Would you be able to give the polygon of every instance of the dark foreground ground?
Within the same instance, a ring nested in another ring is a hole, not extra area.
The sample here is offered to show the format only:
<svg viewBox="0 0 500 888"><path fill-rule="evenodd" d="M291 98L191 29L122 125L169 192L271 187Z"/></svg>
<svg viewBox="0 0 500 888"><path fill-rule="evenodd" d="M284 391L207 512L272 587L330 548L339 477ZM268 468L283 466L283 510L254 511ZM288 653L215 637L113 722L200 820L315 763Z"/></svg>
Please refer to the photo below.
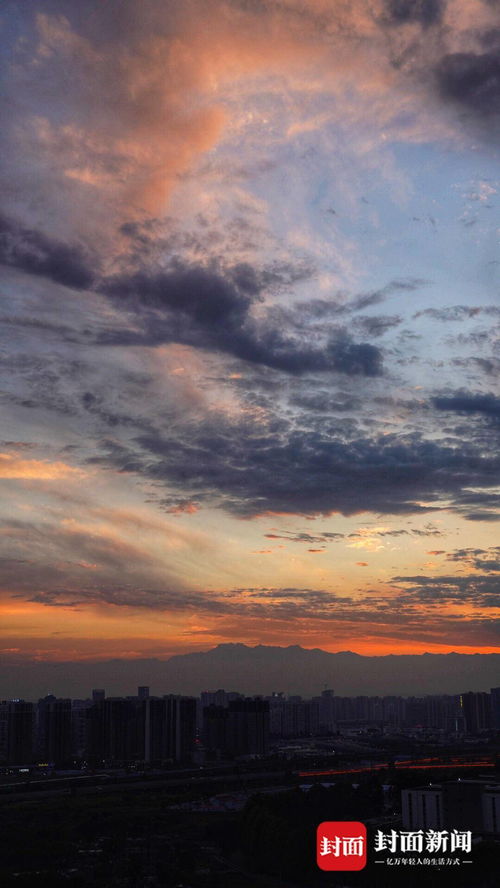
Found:
<svg viewBox="0 0 500 888"><path fill-rule="evenodd" d="M426 888L449 886L456 888L495 888L499 885L500 843L482 842L474 846L472 865L390 866L371 863L360 873L321 873L315 863L315 828L323 820L360 820L372 824L371 830L389 820L381 785L372 779L356 789L349 784L326 788L319 785L304 793L297 787L280 791L261 791L249 796L239 810L211 812L195 810L205 802L198 793L160 788L100 790L92 794L60 794L52 797L11 799L0 807L1 827L0 888L185 888L274 888L348 886L363 888L386 888L426 884ZM389 824L398 828L397 818Z"/></svg>

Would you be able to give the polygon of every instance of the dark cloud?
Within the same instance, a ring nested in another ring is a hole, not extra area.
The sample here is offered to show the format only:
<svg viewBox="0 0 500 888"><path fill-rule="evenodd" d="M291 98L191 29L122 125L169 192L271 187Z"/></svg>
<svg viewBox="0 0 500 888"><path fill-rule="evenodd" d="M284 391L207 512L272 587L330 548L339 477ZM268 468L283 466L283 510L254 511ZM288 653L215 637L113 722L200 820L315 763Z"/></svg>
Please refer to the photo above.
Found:
<svg viewBox="0 0 500 888"><path fill-rule="evenodd" d="M395 584L408 586L407 593L415 603L422 604L452 602L467 604L477 608L496 608L500 606L500 577L487 574L476 574L467 576L397 576L392 578Z"/></svg>
<svg viewBox="0 0 500 888"><path fill-rule="evenodd" d="M110 428L119 426L130 427L137 429L141 424L144 431L149 431L154 428L152 422L145 419L140 419L135 416L131 416L130 412L118 412L107 407L102 396L86 391L81 396L81 404L85 411L95 416L100 421Z"/></svg>
<svg viewBox="0 0 500 888"><path fill-rule="evenodd" d="M235 613L236 606L201 593L162 589L151 589L125 585L97 585L75 588L62 588L38 591L27 600L51 606L76 607L83 604L102 603L120 607L126 607L171 612L187 612L192 611L216 614ZM256 607L255 612L260 614L263 609Z"/></svg>
<svg viewBox="0 0 500 888"><path fill-rule="evenodd" d="M190 267L155 273L139 272L131 276L112 278L104 282L102 288L109 296L123 303L127 300L129 308L138 310L142 307L153 310L179 312L205 328L225 323L230 327L240 325L248 313L252 300L249 292L253 296L260 291L254 274L248 269L238 277L244 284L242 288L219 274L203 268Z"/></svg>
<svg viewBox="0 0 500 888"><path fill-rule="evenodd" d="M455 550L447 555L447 560L458 562L462 562L471 567L477 570L489 573L500 573L500 546L492 547L487 549L477 548L464 548Z"/></svg>
<svg viewBox="0 0 500 888"><path fill-rule="evenodd" d="M416 22L424 26L428 26L439 23L441 21L445 5L444 0L385 0L386 10L392 24L399 25Z"/></svg>
<svg viewBox="0 0 500 888"><path fill-rule="evenodd" d="M482 118L486 121L491 121L499 115L500 101L500 56L497 49L483 53L455 53L444 56L436 67L435 72L438 88L442 96L460 106L476 118Z"/></svg>
<svg viewBox="0 0 500 888"><path fill-rule="evenodd" d="M390 329L402 324L402 317L397 315L391 316L380 316L367 317L361 317L356 319L354 326L361 334L370 338L374 337L378 337L384 334Z"/></svg>
<svg viewBox="0 0 500 888"><path fill-rule="evenodd" d="M421 536L442 536L444 533L436 528L426 527L426 529L415 529L411 531L414 535Z"/></svg>
<svg viewBox="0 0 500 888"><path fill-rule="evenodd" d="M444 322L468 320L482 314L496 314L500 315L500 310L492 306L477 306L453 305L438 309L433 307L421 310L413 315L414 320L425 315Z"/></svg>
<svg viewBox="0 0 500 888"><path fill-rule="evenodd" d="M500 424L500 398L491 393L485 394L480 394L470 393L466 391L461 391L449 396L440 396L432 398L432 402L435 408L439 410L458 413L462 415L478 414L486 417L496 424Z"/></svg>
<svg viewBox="0 0 500 888"><path fill-rule="evenodd" d="M304 410L325 413L340 413L353 412L359 410L361 406L361 401L347 394L343 395L340 393L333 394L325 390L321 390L310 393L306 392L301 393L290 398L291 404Z"/></svg>
<svg viewBox="0 0 500 888"><path fill-rule="evenodd" d="M427 524L423 529L412 529L408 530L404 529L400 529L387 531L378 531L373 534L379 536L381 537L390 536L414 535L420 537L431 536L442 536L443 532L439 530L431 524ZM350 536L362 536L359 534L350 534Z"/></svg>
<svg viewBox="0 0 500 888"><path fill-rule="evenodd" d="M266 322L266 318L259 321L252 315L251 309L263 286L251 268L245 265L231 269L229 274L200 267L174 267L169 270L155 273L139 272L130 276L120 276L103 282L101 288L116 304L131 313L135 321L135 329L125 329L103 334L100 344L158 344L168 342L178 342L200 348L214 349L248 362L295 374L310 372L336 372L348 375L377 376L382 373L382 352L375 346L366 342L357 343L345 331L336 331L321 347L311 344L303 337L289 337L278 327Z"/></svg>
<svg viewBox="0 0 500 888"><path fill-rule="evenodd" d="M472 511L464 515L467 520L474 521L482 522L486 521L489 522L493 522L500 521L500 512Z"/></svg>
<svg viewBox="0 0 500 888"><path fill-rule="evenodd" d="M77 289L88 289L93 285L123 311L123 326L97 334L97 341L106 345L155 345L172 342L220 351L251 363L298 375L308 372L334 372L354 376L379 376L382 372L382 354L380 349L368 342L357 342L344 329L334 329L318 343L312 344L299 320L294 331L272 321L272 309L257 321L252 310L267 288L290 285L313 274L309 268L283 264L257 269L247 263L238 263L223 269L203 266L187 266L174 259L167 270L139 271L96 280L91 259L81 248L56 241L33 229L27 229L6 218L0 220L0 262ZM9 322L58 333L68 341L75 341L75 333L42 320L13 319ZM139 235L145 229L131 223L124 228L135 244L143 237L145 251L152 250L153 234ZM82 331L87 339L91 338L89 330Z"/></svg>
<svg viewBox="0 0 500 888"><path fill-rule="evenodd" d="M15 327L25 328L34 330L38 332L44 332L53 333L62 340L75 343L80 341L79 337L70 326L53 323L36 318L24 317L14 317L4 316L0 318L0 324Z"/></svg>
<svg viewBox="0 0 500 888"><path fill-rule="evenodd" d="M294 542L312 544L316 544L334 541L337 541L344 538L345 535L341 533L327 532L318 535L314 535L303 532L293 533L295 532L285 532L281 534L269 533L263 535L269 539L284 540L290 542Z"/></svg>
<svg viewBox="0 0 500 888"><path fill-rule="evenodd" d="M287 542L314 544L336 542L342 539L363 539L364 534L357 532L347 534L330 532L326 532L314 535L304 532L299 532L285 531L281 533L266 533L264 536L268 539L289 541ZM376 531L370 532L370 536L387 537L409 536L413 534L417 536L430 536L443 535L442 532L429 525L424 530L416 529L398 529L387 531Z"/></svg>
<svg viewBox="0 0 500 888"><path fill-rule="evenodd" d="M426 440L417 434L343 439L342 430L305 428L278 414L263 422L254 423L252 416L235 422L222 415L171 430L138 435L133 446L118 446L116 441L103 442L104 455L93 459L123 471L137 471L144 477L172 487L186 498L198 500L204 495L235 514L247 516L271 512L295 514L327 514L337 511L347 515L368 511L390 514L424 513L440 508L440 499L457 501L458 511L482 508L481 495L497 483L500 466L500 456L496 451L486 454L481 446L463 442ZM472 499L466 506L459 499L467 489Z"/></svg>
<svg viewBox="0 0 500 888"><path fill-rule="evenodd" d="M477 368L480 372L490 376L500 376L500 359L496 358L483 358L472 356L468 358L456 358L452 359L453 366L468 368L472 366Z"/></svg>
<svg viewBox="0 0 500 888"><path fill-rule="evenodd" d="M323 320L328 317L347 315L373 307L382 303L392 296L415 292L420 290L428 284L428 280L421 278L409 278L405 279L395 279L379 289L353 295L342 292L338 294L336 299L329 299L317 298L296 303L296 308L300 313L310 317Z"/></svg>
<svg viewBox="0 0 500 888"><path fill-rule="evenodd" d="M473 521L489 521L491 522L500 520L500 494L494 490L489 491L485 490L481 491L473 489L465 489L456 497L455 500L457 510L462 513L465 519Z"/></svg>
<svg viewBox="0 0 500 888"><path fill-rule="evenodd" d="M23 227L11 219L0 217L0 263L17 268L27 273L48 278L59 284L79 290L89 288L92 284L94 277L91 265L91 259L82 248L52 239L36 230Z"/></svg>
<svg viewBox="0 0 500 888"><path fill-rule="evenodd" d="M409 278L405 279L396 279L391 281L386 285L378 290L360 294L347 303L347 310L358 311L381 303L391 296L403 293L410 293L418 291L427 285L428 281L423 278Z"/></svg>

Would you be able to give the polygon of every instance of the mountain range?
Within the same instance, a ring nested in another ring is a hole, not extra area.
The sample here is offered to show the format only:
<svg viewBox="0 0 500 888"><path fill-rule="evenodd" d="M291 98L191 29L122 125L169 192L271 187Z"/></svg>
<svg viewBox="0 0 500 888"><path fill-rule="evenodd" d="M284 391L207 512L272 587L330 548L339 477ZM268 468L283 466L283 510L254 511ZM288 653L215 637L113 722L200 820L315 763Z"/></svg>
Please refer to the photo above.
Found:
<svg viewBox="0 0 500 888"><path fill-rule="evenodd" d="M135 694L138 685L149 685L153 694L179 693L199 695L201 691L221 688L250 695L277 692L307 696L319 695L324 688L332 688L337 695L399 695L456 694L468 691L488 691L491 687L500 685L500 654L439 654L364 656L348 651L332 653L319 649L305 649L297 645L286 647L260 645L253 647L238 643L225 643L207 651L172 656L168 659L117 659L104 661L38 662L25 660L12 665L4 661L0 674L0 695L3 699L17 697L32 700L49 693L78 698L89 696L92 688L105 688L107 696Z"/></svg>

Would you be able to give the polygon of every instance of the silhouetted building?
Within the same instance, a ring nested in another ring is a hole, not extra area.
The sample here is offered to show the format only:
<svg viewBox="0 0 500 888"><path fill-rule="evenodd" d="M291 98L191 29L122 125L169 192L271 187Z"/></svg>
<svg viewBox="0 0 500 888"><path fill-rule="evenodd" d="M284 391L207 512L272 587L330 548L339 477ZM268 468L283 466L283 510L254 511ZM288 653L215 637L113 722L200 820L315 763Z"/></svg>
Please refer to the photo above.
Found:
<svg viewBox="0 0 500 888"><path fill-rule="evenodd" d="M271 734L280 737L293 737L317 735L320 729L320 703L311 701L292 702L288 700L270 701L270 718L269 725Z"/></svg>
<svg viewBox="0 0 500 888"><path fill-rule="evenodd" d="M92 760L101 760L113 762L139 761L145 759L145 711L144 702L119 698L107 698L96 703L88 710L89 722L89 755Z"/></svg>
<svg viewBox="0 0 500 888"><path fill-rule="evenodd" d="M149 762L188 762L192 760L196 736L196 698L168 695L161 698L148 698L145 702L145 759Z"/></svg>
<svg viewBox="0 0 500 888"><path fill-rule="evenodd" d="M35 711L34 704L20 700L4 701L0 704L0 761L10 764L28 764L34 761L34 751Z"/></svg>
<svg viewBox="0 0 500 888"><path fill-rule="evenodd" d="M406 698L406 719L405 728L412 730L419 728L427 727L427 717L428 711L424 697L412 697L414 696Z"/></svg>
<svg viewBox="0 0 500 888"><path fill-rule="evenodd" d="M149 686L139 686L138 689L138 697L140 700L144 700L148 698L149 698L150 690Z"/></svg>
<svg viewBox="0 0 500 888"><path fill-rule="evenodd" d="M219 689L215 691L203 691L200 696L202 709L211 705L227 707L229 702L228 695L226 691L222 689Z"/></svg>
<svg viewBox="0 0 500 888"><path fill-rule="evenodd" d="M88 711L93 704L91 699L82 700L76 699L71 701L71 748L72 756L80 759L86 756L88 749L89 720L88 715Z"/></svg>
<svg viewBox="0 0 500 888"><path fill-rule="evenodd" d="M55 698L52 694L39 700L37 710L37 752L43 761L59 765L66 763L71 758L72 748L72 728L71 717L72 703L71 699Z"/></svg>
<svg viewBox="0 0 500 888"><path fill-rule="evenodd" d="M384 696L382 700L383 720L384 724L394 729L401 730L405 723L406 715L406 708L405 699L399 696Z"/></svg>
<svg viewBox="0 0 500 888"><path fill-rule="evenodd" d="M320 709L319 713L321 730L327 732L334 732L336 729L335 706L334 692L333 689L324 689L319 700Z"/></svg>
<svg viewBox="0 0 500 888"><path fill-rule="evenodd" d="M98 702L105 699L105 690L103 689L93 689L92 692L92 701L94 702Z"/></svg>
<svg viewBox="0 0 500 888"><path fill-rule="evenodd" d="M465 721L466 732L470 734L476 734L491 728L491 718L492 714L490 693L481 692L468 692L460 695L460 703Z"/></svg>
<svg viewBox="0 0 500 888"><path fill-rule="evenodd" d="M204 746L209 757L222 758L228 754L229 740L228 730L229 720L229 709L224 706L218 706L213 704L203 708L203 726L202 733Z"/></svg>
<svg viewBox="0 0 500 888"><path fill-rule="evenodd" d="M490 785L485 787L482 797L483 809L483 824L485 832L500 835L500 785Z"/></svg>
<svg viewBox="0 0 500 888"><path fill-rule="evenodd" d="M442 829L470 830L474 833L487 833L498 834L500 830L500 784L486 780L460 780L402 790L402 810L403 828L411 830Z"/></svg>
<svg viewBox="0 0 500 888"><path fill-rule="evenodd" d="M490 693L491 711L491 725L494 730L500 730L500 687L496 687L491 689Z"/></svg>
<svg viewBox="0 0 500 888"><path fill-rule="evenodd" d="M229 703L228 726L228 740L229 750L233 756L248 755L265 755L268 749L269 737L269 703L261 699L244 698L240 700L234 700Z"/></svg>
<svg viewBox="0 0 500 888"><path fill-rule="evenodd" d="M403 825L405 829L414 830L434 828L438 829L444 827L443 806L443 794L441 785L437 784L433 786L417 787L402 791L402 811Z"/></svg>

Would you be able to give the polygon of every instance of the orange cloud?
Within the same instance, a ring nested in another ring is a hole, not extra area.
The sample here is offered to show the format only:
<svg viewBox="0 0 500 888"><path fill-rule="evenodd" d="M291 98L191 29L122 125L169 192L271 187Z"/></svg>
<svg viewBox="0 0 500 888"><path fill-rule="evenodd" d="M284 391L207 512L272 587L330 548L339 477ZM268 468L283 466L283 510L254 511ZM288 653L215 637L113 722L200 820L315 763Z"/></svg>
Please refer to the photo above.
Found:
<svg viewBox="0 0 500 888"><path fill-rule="evenodd" d="M76 479L84 477L86 473L80 469L74 468L63 462L58 461L52 462L44 460L24 459L16 455L5 453L0 453L0 478L9 479L42 480L53 480L73 478Z"/></svg>
<svg viewBox="0 0 500 888"><path fill-rule="evenodd" d="M38 78L54 79L53 99L60 109L54 120L37 116L33 121L35 139L43 152L58 162L65 178L87 189L103 191L106 200L133 214L142 211L158 213L173 186L199 155L216 145L226 126L235 126L229 118L227 100L237 80L254 76L264 71L273 77L287 65L309 59L311 51L310 41L283 29L283 19L275 15L264 16L226 10L222 4L196 5L187 2L184 9L149 7L137 28L126 22L127 11L122 11L122 41L116 41L110 33L106 42L75 32L66 16L41 13L36 16L38 41L33 61L34 89ZM64 90L59 89L61 82L68 84Z"/></svg>
<svg viewBox="0 0 500 888"><path fill-rule="evenodd" d="M199 506L195 503L191 501L183 501L172 507L166 510L168 514L193 514L199 511Z"/></svg>
<svg viewBox="0 0 500 888"><path fill-rule="evenodd" d="M329 3L318 0L238 6L220 1L159 4L143 0L139 13L132 2L115 5L112 16L105 10L89 18L78 34L66 16L40 13L36 16L36 41L31 62L29 94L34 114L19 127L25 153L30 142L35 163L45 166L49 175L63 179L61 192L70 203L65 221L82 229L90 240L99 220L99 237L111 222L144 213L161 213L174 186L193 168L199 158L225 138L236 144L248 131L264 145L296 137L334 122L362 129L357 154L366 158L375 144L365 129L368 118L375 122L378 135L382 127L401 127L399 111L419 101L408 81L402 79L391 62L386 37L377 24L384 4L365 1ZM411 140L429 136L430 122L426 119L407 134ZM329 112L316 110L314 98L330 94ZM50 88L52 116L42 116L43 99ZM48 197L54 191L51 182L47 182Z"/></svg>

